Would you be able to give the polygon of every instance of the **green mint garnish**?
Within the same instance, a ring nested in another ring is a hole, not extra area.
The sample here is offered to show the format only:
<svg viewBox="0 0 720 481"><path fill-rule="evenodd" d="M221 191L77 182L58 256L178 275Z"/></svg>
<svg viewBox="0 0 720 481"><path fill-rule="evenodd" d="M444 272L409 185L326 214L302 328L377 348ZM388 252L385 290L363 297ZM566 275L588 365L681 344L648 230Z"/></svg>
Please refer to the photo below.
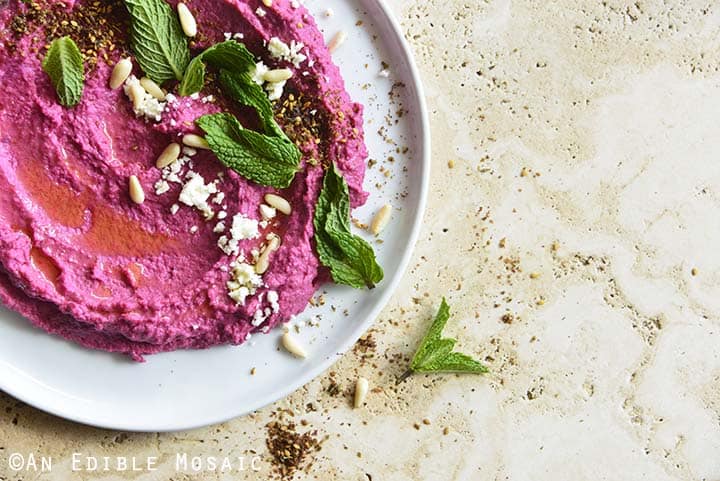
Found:
<svg viewBox="0 0 720 481"><path fill-rule="evenodd" d="M193 94L204 86L206 62L219 70L219 81L225 94L239 104L256 110L260 123L260 132L244 129L236 117L228 113L207 115L197 120L196 124L206 133L206 137L211 149L222 163L246 178L257 183L278 188L288 187L299 169L301 154L298 148L285 134L275 120L271 104L263 89L252 80L249 71L255 65L253 57L243 44L230 40L213 46L207 49L190 63L180 88L180 94Z"/></svg>
<svg viewBox="0 0 720 481"><path fill-rule="evenodd" d="M348 186L338 169L333 165L325 174L322 189L316 204L314 220L316 247L321 263L330 269L333 280L339 284L344 284L356 288L372 288L383 279L384 275L382 268L378 265L372 247L360 237L352 235L350 231L350 203Z"/></svg>
<svg viewBox="0 0 720 481"><path fill-rule="evenodd" d="M224 69L236 72L247 72L255 66L254 58L244 45L233 40L229 40L214 45L208 48L203 52L194 58L189 64L186 70L178 91L181 96L188 96L198 92L204 87L206 70L206 63L218 69Z"/></svg>
<svg viewBox="0 0 720 481"><path fill-rule="evenodd" d="M131 20L131 44L136 57L142 69L149 78L159 84L172 79L181 80L190 60L190 53L187 39L183 32L176 14L170 5L163 0L125 0L125 4L130 14Z"/></svg>
<svg viewBox="0 0 720 481"><path fill-rule="evenodd" d="M257 183L278 188L284 188L289 186L297 171L300 158L300 153L296 146L285 137L264 135L248 129L244 129L235 116L228 113L219 113L204 116L196 120L197 125L206 133L205 137L211 149L222 163L246 178Z"/></svg>
<svg viewBox="0 0 720 481"><path fill-rule="evenodd" d="M84 69L82 56L75 42L68 37L63 37L53 41L42 63L42 68L49 76L58 96L60 102L63 106L72 107L80 102L84 86Z"/></svg>
<svg viewBox="0 0 720 481"><path fill-rule="evenodd" d="M444 297L438 312L429 330L423 339L412 360L409 369L397 382L401 382L414 372L428 373L433 372L460 372L481 374L488 372L488 368L479 362L464 354L452 351L458 340L450 338L440 338L450 316L450 309Z"/></svg>

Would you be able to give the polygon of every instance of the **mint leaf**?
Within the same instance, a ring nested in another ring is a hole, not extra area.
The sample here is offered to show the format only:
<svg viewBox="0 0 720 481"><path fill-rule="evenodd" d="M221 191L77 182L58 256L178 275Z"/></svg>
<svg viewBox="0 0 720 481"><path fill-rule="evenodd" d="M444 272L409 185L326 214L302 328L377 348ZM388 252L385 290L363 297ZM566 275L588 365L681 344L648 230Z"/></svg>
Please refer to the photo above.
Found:
<svg viewBox="0 0 720 481"><path fill-rule="evenodd" d="M226 94L240 104L245 106L254 108L257 112L260 119L263 130L265 134L286 138L284 133L274 119L272 106L267 96L262 87L254 82L248 73L233 72L225 69L221 70L219 79L222 87Z"/></svg>
<svg viewBox="0 0 720 481"><path fill-rule="evenodd" d="M330 269L334 281L339 284L344 284L356 288L372 288L383 279L384 275L382 268L378 265L372 247L365 241L359 237L352 235L350 231L350 209L349 192L347 183L334 165L325 174L322 190L316 204L314 220L316 248L321 263Z"/></svg>
<svg viewBox="0 0 720 481"><path fill-rule="evenodd" d="M402 381L414 372L452 372L487 373L489 369L481 363L462 353L452 352L457 341L454 339L441 337L443 331L450 316L450 309L444 297L435 319L421 342L411 362L409 370L398 381Z"/></svg>
<svg viewBox="0 0 720 481"><path fill-rule="evenodd" d="M84 69L82 56L75 42L70 37L63 37L53 41L42 63L42 68L49 76L58 96L60 102L63 106L72 107L79 103L84 89Z"/></svg>
<svg viewBox="0 0 720 481"><path fill-rule="evenodd" d="M244 129L236 117L228 113L206 115L196 120L196 124L206 133L205 137L212 150L221 162L244 177L259 184L280 188L285 188L289 186L299 167L300 153L296 146L285 137L269 136L250 130Z"/></svg>
<svg viewBox="0 0 720 481"><path fill-rule="evenodd" d="M224 69L235 72L247 72L255 66L254 58L244 45L233 40L226 41L213 45L197 56L189 63L179 87L178 93L182 96L188 96L198 92L204 87L206 70L206 63L218 69Z"/></svg>
<svg viewBox="0 0 720 481"><path fill-rule="evenodd" d="M172 79L181 80L190 60L190 54L187 39L183 32L176 14L170 5L163 0L124 0L131 17L131 45L141 67L147 76L159 84Z"/></svg>

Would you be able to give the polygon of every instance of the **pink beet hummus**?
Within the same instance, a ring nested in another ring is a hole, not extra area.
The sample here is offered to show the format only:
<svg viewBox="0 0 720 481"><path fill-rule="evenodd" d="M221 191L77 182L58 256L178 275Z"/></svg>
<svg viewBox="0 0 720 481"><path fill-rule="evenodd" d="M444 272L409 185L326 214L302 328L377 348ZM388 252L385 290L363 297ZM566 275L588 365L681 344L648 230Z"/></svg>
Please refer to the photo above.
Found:
<svg viewBox="0 0 720 481"><path fill-rule="evenodd" d="M230 297L226 286L235 257L218 248L217 217L208 222L201 212L178 201L183 184L169 183L169 191L156 195L155 185L162 177L154 162L165 147L185 133L199 133L192 122L201 115L230 109L218 92L204 89L199 98L184 97L168 105L159 122L138 118L122 88L113 91L107 86L115 62L130 54L125 38L117 38L117 48L97 53L97 62L88 67L82 101L74 108L62 107L41 65L43 46L50 41L45 25L28 22L23 32L16 31L17 18L29 8L19 0L0 3L0 82L3 86L0 113L0 301L28 318L35 326L90 348L127 354L136 360L157 352L243 343L255 331L266 331L303 311L319 285L330 278L315 254L312 219L325 168L334 161L349 184L353 207L365 202L362 186L367 155L362 134L362 106L351 102L315 22L304 7L288 0L274 0L271 8L256 0L195 0L187 2L195 15L201 33L190 45L194 54L232 34L270 68L289 68L295 73L274 105L282 128L300 116L299 125L307 121L308 111L313 111L315 139L287 131L303 153L302 166L289 188L281 191L255 184L226 169L208 149L191 156L192 171L216 182L224 197L214 208L226 211L228 226L236 213L261 222L259 208L266 193L276 193L291 202L292 214L276 216L260 226L260 237L240 241L239 248L248 258L270 232L282 239L256 292L240 304ZM308 59L298 65L270 56L267 45L272 37L305 45L301 51ZM144 204L133 204L128 193L128 177L136 174L147 196ZM68 19L84 3L66 0ZM274 309L268 304L268 292L278 293ZM126 18L117 18L119 30L127 32ZM57 2L36 2L43 8L57 8ZM244 122L251 122L242 111L232 111ZM308 103L294 108L290 98ZM255 323L257 311L268 313ZM135 62L133 75L143 75ZM203 98L212 92L218 100Z"/></svg>

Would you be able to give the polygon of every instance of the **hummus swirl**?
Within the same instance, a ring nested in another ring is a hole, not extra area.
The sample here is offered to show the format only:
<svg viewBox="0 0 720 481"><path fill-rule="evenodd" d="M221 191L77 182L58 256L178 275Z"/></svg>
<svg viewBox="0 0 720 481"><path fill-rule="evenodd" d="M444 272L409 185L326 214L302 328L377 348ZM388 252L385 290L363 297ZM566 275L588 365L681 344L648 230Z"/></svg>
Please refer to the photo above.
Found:
<svg viewBox="0 0 720 481"><path fill-rule="evenodd" d="M335 162L349 185L353 208L363 203L368 195L362 189L367 154L362 134L362 107L351 101L315 22L304 7L288 0L275 0L270 8L258 0L194 0L189 3L199 26L199 34L189 43L194 54L230 36L245 44L258 61L272 69L286 68L294 72L274 105L277 121L302 152L301 168L289 188L280 191L253 183L224 167L210 150L185 149L183 170L178 173L179 182L156 189L164 174L154 163L165 147L188 133L200 134L193 121L204 114L232 111L248 129L253 127L255 113L236 108L209 84L198 96L172 98L157 121L137 117L122 88L113 90L107 85L115 63L131 54L127 46L128 18L121 2L104 2L99 9L90 1L65 1L66 9L51 1L26 2L11 0L0 5L0 81L4 88L0 109L0 301L28 318L36 326L90 348L123 353L139 361L148 353L243 343L254 331L266 331L302 311L320 284L330 278L319 264L313 242L313 213L325 168ZM57 35L68 33L86 55L86 81L81 103L72 109L61 106L41 63L45 46ZM239 255L250 260L270 234L282 239L257 289L241 303L229 296L227 285ZM185 183L195 175L218 190L208 201L213 217L179 201ZM238 240L237 254L229 255L218 246L219 239L228 233L235 215L259 223L258 237ZM269 192L288 200L293 212L263 219L259 208ZM133 202L128 193L128 178L135 174L147 195L142 205ZM273 54L268 45L279 42L292 46L304 61ZM143 76L135 63L134 76Z"/></svg>

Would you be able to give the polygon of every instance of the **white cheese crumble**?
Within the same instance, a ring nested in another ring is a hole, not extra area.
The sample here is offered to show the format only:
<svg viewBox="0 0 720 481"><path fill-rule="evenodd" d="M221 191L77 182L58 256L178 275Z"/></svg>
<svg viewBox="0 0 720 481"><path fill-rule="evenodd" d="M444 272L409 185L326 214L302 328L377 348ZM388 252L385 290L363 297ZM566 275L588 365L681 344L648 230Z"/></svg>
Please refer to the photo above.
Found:
<svg viewBox="0 0 720 481"><path fill-rule="evenodd" d="M215 183L206 184L202 176L190 170L187 177L190 178L183 187L178 200L182 203L188 206L194 207L203 213L206 219L210 219L214 216L214 212L208 204L208 198L217 192L217 187Z"/></svg>
<svg viewBox="0 0 720 481"><path fill-rule="evenodd" d="M237 304L244 305L246 298L256 292L256 289L262 285L262 280L260 276L256 274L253 266L243 262L235 262L231 272L231 278L227 283L229 297L234 300Z"/></svg>
<svg viewBox="0 0 720 481"><path fill-rule="evenodd" d="M171 214L174 215L179 211L179 207L181 207L177 204L173 204L170 209Z"/></svg>
<svg viewBox="0 0 720 481"><path fill-rule="evenodd" d="M269 100L274 101L280 99L282 96L284 88L286 84L286 80L278 82L265 82L264 76L270 69L261 61L256 64L256 65L251 75L254 82L259 85L263 86L268 95Z"/></svg>
<svg viewBox="0 0 720 481"><path fill-rule="evenodd" d="M162 102L158 100L142 88L139 79L132 74L125 82L124 87L124 92L133 103L133 110L136 116L159 122L162 118L162 114L165 110L166 102ZM133 101L130 94L132 87L138 85L143 93L143 96L137 103Z"/></svg>
<svg viewBox="0 0 720 481"><path fill-rule="evenodd" d="M154 185L156 195L161 195L169 191L170 189L169 183L166 181L161 179L157 181Z"/></svg>
<svg viewBox="0 0 720 481"><path fill-rule="evenodd" d="M301 51L304 47L303 43L292 40L289 45L284 42L277 37L272 37L268 44L268 51L273 58L285 60L291 63L296 67L299 67L301 63L307 59L307 56L301 53Z"/></svg>
<svg viewBox="0 0 720 481"><path fill-rule="evenodd" d="M229 235L222 235L218 240L218 247L227 255L236 255L239 251L239 242L243 240L259 238L258 222L239 213L233 217L231 226L229 230Z"/></svg>
<svg viewBox="0 0 720 481"><path fill-rule="evenodd" d="M259 208L261 216L262 216L263 220L267 220L271 219L275 217L277 213L276 209L265 204L261 204Z"/></svg>
<svg viewBox="0 0 720 481"><path fill-rule="evenodd" d="M258 17L265 17L266 15L266 11L260 7L258 7L255 12Z"/></svg>

